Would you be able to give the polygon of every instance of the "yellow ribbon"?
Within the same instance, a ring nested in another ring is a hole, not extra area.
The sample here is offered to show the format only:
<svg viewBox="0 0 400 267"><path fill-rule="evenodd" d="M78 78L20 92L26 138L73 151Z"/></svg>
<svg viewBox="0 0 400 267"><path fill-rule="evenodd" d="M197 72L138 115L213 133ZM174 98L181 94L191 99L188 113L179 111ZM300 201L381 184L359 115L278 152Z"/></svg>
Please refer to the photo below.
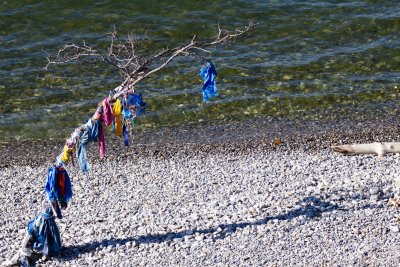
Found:
<svg viewBox="0 0 400 267"><path fill-rule="evenodd" d="M70 148L66 145L65 145L63 149L63 154L62 152L61 160L65 163L66 163L70 160L71 156L71 155L74 151L75 150L74 147Z"/></svg>
<svg viewBox="0 0 400 267"><path fill-rule="evenodd" d="M123 127L121 117L122 107L121 102L118 98L112 107L113 111L113 112L115 119L115 133L117 136L121 136L122 134Z"/></svg>

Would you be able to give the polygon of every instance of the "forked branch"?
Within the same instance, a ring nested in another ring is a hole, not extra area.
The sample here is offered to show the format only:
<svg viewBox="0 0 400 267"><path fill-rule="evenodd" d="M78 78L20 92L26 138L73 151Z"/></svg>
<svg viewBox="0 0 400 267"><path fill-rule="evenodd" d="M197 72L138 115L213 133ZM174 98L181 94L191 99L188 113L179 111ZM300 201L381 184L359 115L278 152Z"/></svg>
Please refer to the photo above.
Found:
<svg viewBox="0 0 400 267"><path fill-rule="evenodd" d="M246 33L254 28L256 24L252 20L247 25L242 28L231 31L223 29L218 26L218 31L216 36L210 40L202 42L197 41L196 34L191 38L189 42L183 45L172 48L164 48L159 51L150 53L146 48L144 44L147 40L146 36L140 37L130 34L125 39L118 36L115 26L107 35L110 41L107 48L101 49L94 46L88 45L84 42L80 45L73 43L65 45L54 54L46 54L47 61L46 70L51 66L67 64L73 62L80 62L103 63L114 66L123 76L124 80L120 85L115 88L109 98L111 102L115 100L120 96L132 89L136 84L164 68L176 58L196 55L199 51L204 52L208 52L207 48L221 44L234 43L236 38ZM66 147L71 147L75 145L85 125L80 125L71 135L66 142ZM98 119L96 112L92 119L93 122ZM98 108L102 108L100 102Z"/></svg>
<svg viewBox="0 0 400 267"><path fill-rule="evenodd" d="M217 34L212 40L201 42L197 41L196 36L193 36L187 44L173 48L165 48L155 53L150 53L145 49L143 44L147 41L146 36L141 37L130 34L125 38L119 38L115 26L107 35L111 42L105 50L88 45L84 42L79 45L74 43L65 45L54 54L50 54L46 53L47 62L46 69L54 65L60 65L75 62L82 62L89 61L92 63L105 63L114 67L124 76L124 82L113 90L117 98L118 96L144 79L161 70L177 57L196 55L199 51L208 52L207 48L218 45L235 42L236 38L253 29L257 25L251 20L246 26L230 31L223 29L218 25Z"/></svg>

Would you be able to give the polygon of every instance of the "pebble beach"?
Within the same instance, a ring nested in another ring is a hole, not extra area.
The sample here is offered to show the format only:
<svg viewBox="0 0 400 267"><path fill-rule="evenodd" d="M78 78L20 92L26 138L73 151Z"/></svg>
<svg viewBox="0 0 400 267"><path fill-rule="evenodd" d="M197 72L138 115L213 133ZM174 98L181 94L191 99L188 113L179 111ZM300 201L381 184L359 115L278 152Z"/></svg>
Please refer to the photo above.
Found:
<svg viewBox="0 0 400 267"><path fill-rule="evenodd" d="M129 149L124 148L122 140L109 136L107 140L108 157L99 161L95 143L91 145L88 155L93 169L87 174L80 173L76 167L67 166L72 179L74 196L61 221L57 220L64 248L61 257L37 262L38 266L396 266L400 261L400 252L395 246L400 242L400 210L387 205L388 200L398 192L400 155L392 154L380 159L372 155L346 156L335 153L330 149L330 145L377 141L400 141L396 119L385 121L371 121L359 123L275 122L259 119L244 122L160 129L155 131L137 133ZM25 232L26 225L38 209L43 198L45 177L51 160L62 146L62 142L56 141L38 141L22 142L18 145L2 144L2 157L0 163L0 263L12 257L18 249Z"/></svg>

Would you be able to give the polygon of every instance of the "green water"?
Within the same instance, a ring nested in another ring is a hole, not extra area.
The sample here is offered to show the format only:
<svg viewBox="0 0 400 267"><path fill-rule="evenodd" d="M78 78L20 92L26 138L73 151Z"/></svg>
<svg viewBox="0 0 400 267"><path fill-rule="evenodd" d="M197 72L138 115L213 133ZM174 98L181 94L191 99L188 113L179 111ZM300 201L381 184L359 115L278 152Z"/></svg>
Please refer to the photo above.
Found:
<svg viewBox="0 0 400 267"><path fill-rule="evenodd" d="M203 63L200 59L184 58L176 61L162 71L138 85L137 91L143 94L148 106L147 114L139 119L139 128L151 128L169 125L189 124L213 120L235 120L251 117L284 118L302 118L306 120L336 120L342 118L368 118L397 115L397 109L400 54L400 3L394 1L176 1L61 1L0 1L0 131L1 141L37 138L64 138L94 112L97 102L122 81L117 71L107 66L85 66L73 64L51 68L49 72L44 70L46 63L44 51L55 52L63 43L83 41L100 46L108 45L104 34L115 24L121 36L130 32L148 37L150 50L187 43L194 33L201 39L212 37L218 24L231 29L245 25L251 18L260 24L254 31L239 39L235 45L214 48L210 57L216 66L219 76L217 81L220 97L207 104L202 103L201 84L198 72Z"/></svg>

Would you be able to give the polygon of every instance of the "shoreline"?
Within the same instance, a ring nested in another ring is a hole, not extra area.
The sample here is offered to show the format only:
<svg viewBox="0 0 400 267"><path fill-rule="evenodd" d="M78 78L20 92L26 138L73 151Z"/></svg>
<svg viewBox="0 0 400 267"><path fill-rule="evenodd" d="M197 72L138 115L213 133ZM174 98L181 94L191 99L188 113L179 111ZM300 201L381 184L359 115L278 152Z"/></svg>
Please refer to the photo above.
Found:
<svg viewBox="0 0 400 267"><path fill-rule="evenodd" d="M118 157L122 150L122 156L131 154L144 156L154 154L170 155L183 150L191 150L230 149L236 150L260 147L276 149L285 149L300 148L317 150L322 149L328 149L333 145L356 143L385 142L400 142L400 120L396 118L387 118L383 120L375 120L357 121L343 120L336 122L287 120L271 120L260 118L256 118L235 122L211 122L198 125L189 125L159 128L145 131L137 131L129 136L130 147L126 148L123 143L123 139L115 136L112 132L106 132L106 146L107 150L106 157L111 158ZM2 156L0 160L0 169L9 166L36 166L47 162L52 163L61 151L64 144L63 140L27 140L4 143L0 143L0 149ZM91 143L88 147L88 154L94 161L98 161L97 143ZM282 143L278 145L274 144L274 139L279 139Z"/></svg>

